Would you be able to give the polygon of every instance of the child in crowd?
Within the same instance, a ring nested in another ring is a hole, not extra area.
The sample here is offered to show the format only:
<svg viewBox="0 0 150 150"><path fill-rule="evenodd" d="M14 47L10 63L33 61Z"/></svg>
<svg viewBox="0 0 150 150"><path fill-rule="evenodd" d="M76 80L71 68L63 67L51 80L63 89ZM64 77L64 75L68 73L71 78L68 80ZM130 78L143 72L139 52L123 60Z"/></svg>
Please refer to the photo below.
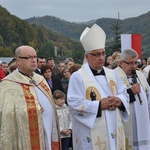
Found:
<svg viewBox="0 0 150 150"><path fill-rule="evenodd" d="M68 106L65 103L65 93L63 93L63 92L59 90L55 90L53 94L53 96L57 112L59 120L60 129L61 139L62 146L62 150L68 150L69 143L71 138L69 137L71 137L72 125L72 118L70 113L69 110Z"/></svg>

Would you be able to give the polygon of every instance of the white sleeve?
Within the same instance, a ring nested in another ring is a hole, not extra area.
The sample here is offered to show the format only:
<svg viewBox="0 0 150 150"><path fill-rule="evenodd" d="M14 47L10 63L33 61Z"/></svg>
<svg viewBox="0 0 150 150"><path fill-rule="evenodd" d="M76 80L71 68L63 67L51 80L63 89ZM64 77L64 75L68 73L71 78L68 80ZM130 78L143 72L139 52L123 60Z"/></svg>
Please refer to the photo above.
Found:
<svg viewBox="0 0 150 150"><path fill-rule="evenodd" d="M84 84L80 75L78 72L76 72L72 74L70 79L69 84L67 96L67 100L70 111L73 117L81 123L90 128L94 128L94 125L96 118L99 106L99 101L91 101L86 99L86 94Z"/></svg>

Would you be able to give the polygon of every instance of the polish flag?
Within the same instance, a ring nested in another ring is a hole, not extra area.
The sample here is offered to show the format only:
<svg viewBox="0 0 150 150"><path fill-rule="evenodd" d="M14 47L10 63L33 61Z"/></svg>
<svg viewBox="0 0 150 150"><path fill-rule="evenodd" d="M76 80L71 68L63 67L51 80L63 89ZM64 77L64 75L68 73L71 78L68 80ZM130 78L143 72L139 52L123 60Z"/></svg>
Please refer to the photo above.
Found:
<svg viewBox="0 0 150 150"><path fill-rule="evenodd" d="M142 43L142 38L141 34L121 34L121 51L125 50L126 49L132 49L130 48L134 49L138 54L140 60L141 59L141 55Z"/></svg>

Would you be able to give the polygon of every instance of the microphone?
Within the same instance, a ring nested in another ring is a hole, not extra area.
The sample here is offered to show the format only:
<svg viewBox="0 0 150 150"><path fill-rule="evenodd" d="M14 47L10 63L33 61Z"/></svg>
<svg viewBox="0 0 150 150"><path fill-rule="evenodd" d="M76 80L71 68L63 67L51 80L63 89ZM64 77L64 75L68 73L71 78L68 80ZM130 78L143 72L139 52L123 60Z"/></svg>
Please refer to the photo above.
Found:
<svg viewBox="0 0 150 150"><path fill-rule="evenodd" d="M137 82L137 78L136 71L135 70L132 70L133 84L134 82L134 84L139 82ZM139 94L137 94L138 97L141 105L142 105L142 100Z"/></svg>

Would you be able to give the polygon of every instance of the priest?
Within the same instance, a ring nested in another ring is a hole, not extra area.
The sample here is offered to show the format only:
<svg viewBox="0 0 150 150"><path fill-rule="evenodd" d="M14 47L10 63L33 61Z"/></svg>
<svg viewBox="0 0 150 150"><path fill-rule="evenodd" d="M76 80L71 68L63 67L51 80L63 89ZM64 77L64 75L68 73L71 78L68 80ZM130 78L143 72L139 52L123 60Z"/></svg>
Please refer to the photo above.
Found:
<svg viewBox="0 0 150 150"><path fill-rule="evenodd" d="M129 112L129 99L125 86L121 80L113 70L104 67L105 59L105 41L106 37L105 33L102 28L95 24L90 28L86 27L81 35L80 40L84 48L85 52L84 63L82 67L76 72L72 74L69 82L69 86L67 95L67 99L71 114L72 114L73 118L72 122L73 126L72 128L73 132L73 149L78 150L97 150L101 149L108 150L125 150L125 142L124 129L121 120L121 116L126 121L128 120Z"/></svg>
<svg viewBox="0 0 150 150"><path fill-rule="evenodd" d="M10 74L0 82L0 149L7 150L55 150L60 150L60 140L57 117L50 89L47 83L43 77L39 75L34 72L37 66L37 56L36 52L32 47L28 46L21 46L16 49L15 53L17 65L17 69Z"/></svg>
<svg viewBox="0 0 150 150"><path fill-rule="evenodd" d="M150 148L150 89L145 77L141 72L137 70L138 59L138 55L136 51L132 49L126 49L121 52L121 53L119 66L115 69L116 72L120 77L126 86L130 97L130 117L128 122L123 122L124 127L125 131L126 141L126 147L128 147L128 150L149 150Z"/></svg>

